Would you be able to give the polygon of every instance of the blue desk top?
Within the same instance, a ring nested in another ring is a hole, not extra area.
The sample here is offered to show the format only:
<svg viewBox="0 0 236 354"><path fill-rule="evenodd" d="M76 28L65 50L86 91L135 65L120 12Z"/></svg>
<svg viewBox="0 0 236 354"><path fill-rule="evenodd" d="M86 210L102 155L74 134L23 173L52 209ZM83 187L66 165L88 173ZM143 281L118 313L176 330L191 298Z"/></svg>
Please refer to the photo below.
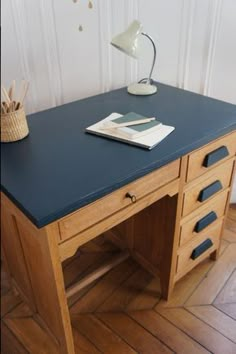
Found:
<svg viewBox="0 0 236 354"><path fill-rule="evenodd" d="M27 116L30 133L28 137L18 142L1 144L1 187L3 192L20 208L37 227L42 227L60 218L150 172L231 131L236 129L236 106L166 85L158 83L158 90L156 94L151 96L135 96L128 94L125 88L67 104ZM134 146L85 133L85 128L107 116L112 112L124 114L131 111L147 116L155 116L165 124L175 126L176 130L172 133L151 151Z"/></svg>

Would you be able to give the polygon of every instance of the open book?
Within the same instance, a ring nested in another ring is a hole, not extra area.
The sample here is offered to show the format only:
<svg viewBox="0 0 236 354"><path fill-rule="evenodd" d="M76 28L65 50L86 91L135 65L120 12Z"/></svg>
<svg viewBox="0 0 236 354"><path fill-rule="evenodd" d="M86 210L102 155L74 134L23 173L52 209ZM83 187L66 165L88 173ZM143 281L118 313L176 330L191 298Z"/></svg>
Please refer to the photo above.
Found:
<svg viewBox="0 0 236 354"><path fill-rule="evenodd" d="M127 143L145 148L150 150L158 144L175 129L174 127L165 125L158 121L154 120L148 123L149 127L145 130L143 129L146 124L139 124L140 127L138 132L137 129L138 125L135 125L127 127L116 127L112 126L114 122L116 123L118 119L125 117L126 115L122 115L118 113L112 113L107 117L92 125L86 128L86 132L97 135L102 136ZM127 114L128 117L132 114L136 115L129 119L140 119L145 117L136 114L132 112ZM124 122L123 118L121 123ZM136 127L136 129L133 128Z"/></svg>

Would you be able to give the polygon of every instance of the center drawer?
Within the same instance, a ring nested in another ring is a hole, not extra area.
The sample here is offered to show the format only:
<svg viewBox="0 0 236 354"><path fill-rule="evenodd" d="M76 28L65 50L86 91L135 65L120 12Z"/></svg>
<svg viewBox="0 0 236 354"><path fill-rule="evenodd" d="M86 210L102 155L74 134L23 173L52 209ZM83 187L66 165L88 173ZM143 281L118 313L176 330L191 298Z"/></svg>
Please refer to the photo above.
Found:
<svg viewBox="0 0 236 354"><path fill-rule="evenodd" d="M203 176L199 177L196 181L188 184L184 193L184 199L183 210L182 215L185 216L199 207L205 204L215 196L221 192L228 187L229 187L232 175L233 168L234 162L234 158L231 159L222 164L214 169Z"/></svg>
<svg viewBox="0 0 236 354"><path fill-rule="evenodd" d="M147 175L132 182L112 193L80 209L76 212L67 217L65 217L58 222L61 240L64 240L77 234L103 220L122 209L127 208L127 211L134 206L133 202L138 204L140 199L154 191L179 177L180 169L180 161L179 159Z"/></svg>

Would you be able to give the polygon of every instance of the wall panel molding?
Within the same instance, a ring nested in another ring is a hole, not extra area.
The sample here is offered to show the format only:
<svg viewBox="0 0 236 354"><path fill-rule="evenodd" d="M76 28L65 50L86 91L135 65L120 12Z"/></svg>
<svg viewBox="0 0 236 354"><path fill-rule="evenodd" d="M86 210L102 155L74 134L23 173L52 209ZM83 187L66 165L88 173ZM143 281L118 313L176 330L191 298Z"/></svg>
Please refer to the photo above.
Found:
<svg viewBox="0 0 236 354"><path fill-rule="evenodd" d="M112 35L111 32L111 20L112 22L111 13L111 2L108 0L104 0L97 3L99 16L99 41L100 39L99 47L100 45L99 52L100 67L101 69L100 74L101 88L101 92L105 92L110 90L112 85L112 67L111 48L110 43Z"/></svg>
<svg viewBox="0 0 236 354"><path fill-rule="evenodd" d="M181 88L188 89L189 75L189 66L191 55L190 56L192 42L192 38L194 19L194 12L196 4L196 0L182 0L182 17L180 31L180 41L178 59L178 71L177 86Z"/></svg>
<svg viewBox="0 0 236 354"><path fill-rule="evenodd" d="M138 80L138 60L136 60L127 56L126 60L125 71L126 84L128 84L139 81ZM136 19L139 19L139 0L129 0L127 3L127 10L125 14L125 19L126 27L124 30L128 27L131 22Z"/></svg>
<svg viewBox="0 0 236 354"><path fill-rule="evenodd" d="M48 74L48 82L50 90L51 98L51 105L56 106L64 103L62 88L62 76L61 69L60 58L58 50L58 43L56 31L55 18L53 0L42 0L39 2L40 14L40 20L42 25L42 29L44 42L44 47L47 66Z"/></svg>
<svg viewBox="0 0 236 354"><path fill-rule="evenodd" d="M19 0L10 0L11 10L13 23L15 32L15 36L17 40L19 56L19 60L21 68L22 74L22 79L28 80L30 83L30 89L27 95L27 111L34 112L36 108L36 97L37 97L33 84L32 86L33 77L30 69L29 60L29 56L28 54L30 50L29 46L29 42L27 40L27 31L26 24L27 22L25 16L25 10L24 3ZM12 80L12 78L9 79Z"/></svg>
<svg viewBox="0 0 236 354"><path fill-rule="evenodd" d="M211 85L212 71L214 63L215 57L216 47L218 36L221 20L221 18L222 0L214 0L216 1L210 3L210 9L209 13L211 16L211 18L209 18L209 25L208 44L208 48L206 64L205 77L203 85L203 94L209 96L210 94Z"/></svg>

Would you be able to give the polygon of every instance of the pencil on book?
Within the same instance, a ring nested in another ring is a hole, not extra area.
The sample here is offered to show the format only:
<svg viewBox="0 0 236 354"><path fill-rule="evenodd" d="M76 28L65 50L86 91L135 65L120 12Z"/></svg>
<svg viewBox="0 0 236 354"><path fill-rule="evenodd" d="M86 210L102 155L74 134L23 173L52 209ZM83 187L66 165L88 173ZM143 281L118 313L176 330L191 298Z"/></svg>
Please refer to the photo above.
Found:
<svg viewBox="0 0 236 354"><path fill-rule="evenodd" d="M146 118L142 119L136 120L133 121L120 123L108 122L105 124L104 125L101 129L106 129L115 128L126 127L140 124L144 124L152 121L156 119L157 118Z"/></svg>

